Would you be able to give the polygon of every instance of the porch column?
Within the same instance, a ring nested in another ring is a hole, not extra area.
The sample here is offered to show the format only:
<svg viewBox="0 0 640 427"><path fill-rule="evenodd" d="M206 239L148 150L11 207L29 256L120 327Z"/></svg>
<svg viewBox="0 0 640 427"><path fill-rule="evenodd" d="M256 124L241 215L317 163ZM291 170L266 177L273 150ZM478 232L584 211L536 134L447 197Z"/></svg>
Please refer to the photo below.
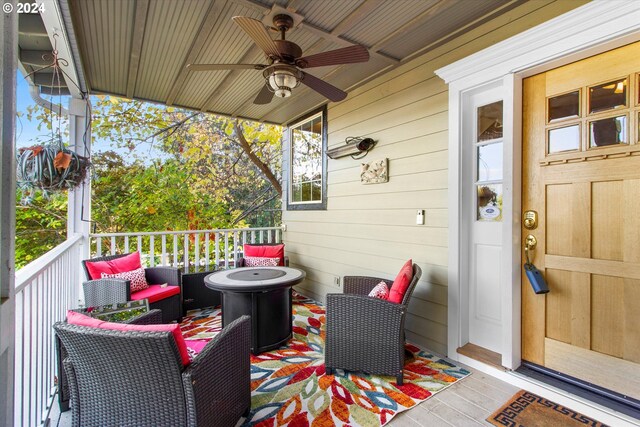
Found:
<svg viewBox="0 0 640 427"><path fill-rule="evenodd" d="M0 426L14 426L14 368L15 346L14 340L15 332L15 265L14 260L16 183L15 146L16 85L18 33L18 17L16 13L4 13L0 18L0 44L2 48L0 55L0 67L2 71L2 85L0 89L1 102L0 107L0 133L2 137L2 145L0 149L0 176L2 184L0 191Z"/></svg>
<svg viewBox="0 0 640 427"><path fill-rule="evenodd" d="M67 236L79 233L83 236L80 255L81 259L89 259L90 249L89 234L91 230L91 193L90 176L88 176L83 184L68 193ZM69 103L69 148L81 156L89 157L91 149L91 133L88 101L72 97ZM84 280L84 273L78 264L78 285ZM83 299L83 293L79 292L80 298Z"/></svg>

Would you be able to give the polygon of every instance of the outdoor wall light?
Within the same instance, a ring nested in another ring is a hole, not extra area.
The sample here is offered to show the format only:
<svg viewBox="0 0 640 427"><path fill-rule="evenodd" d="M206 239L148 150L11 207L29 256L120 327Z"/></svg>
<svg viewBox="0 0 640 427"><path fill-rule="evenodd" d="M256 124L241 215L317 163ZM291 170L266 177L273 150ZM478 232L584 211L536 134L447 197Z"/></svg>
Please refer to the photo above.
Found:
<svg viewBox="0 0 640 427"><path fill-rule="evenodd" d="M354 137L349 137L345 139L345 144L338 147L327 150L327 154L331 159L335 159L351 155L350 156L355 159L360 159L366 156L367 153L374 147L377 142L370 138Z"/></svg>

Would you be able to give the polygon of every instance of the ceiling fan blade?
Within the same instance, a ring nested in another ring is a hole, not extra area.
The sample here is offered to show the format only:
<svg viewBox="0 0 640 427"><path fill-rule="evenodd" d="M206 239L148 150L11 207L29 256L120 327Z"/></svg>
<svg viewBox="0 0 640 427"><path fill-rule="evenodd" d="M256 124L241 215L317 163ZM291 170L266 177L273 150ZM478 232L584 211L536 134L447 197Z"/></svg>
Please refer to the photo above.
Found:
<svg viewBox="0 0 640 427"><path fill-rule="evenodd" d="M236 16L232 18L235 23L242 28L265 53L269 56L281 57L276 45L269 35L262 22L254 19L243 16Z"/></svg>
<svg viewBox="0 0 640 427"><path fill-rule="evenodd" d="M309 68L314 67L336 65L352 63L365 62L369 60L369 51L363 46L357 45L347 47L299 58L296 62L301 68Z"/></svg>
<svg viewBox="0 0 640 427"><path fill-rule="evenodd" d="M226 70L249 69L261 70L267 66L266 65L260 64L189 64L185 67L191 71L203 71Z"/></svg>
<svg viewBox="0 0 640 427"><path fill-rule="evenodd" d="M328 83L310 74L303 72L301 72L303 76L301 82L312 89L318 92L324 96L332 101L336 102L344 100L347 97L347 93Z"/></svg>
<svg viewBox="0 0 640 427"><path fill-rule="evenodd" d="M265 84L254 100L253 103L259 105L269 104L271 102L274 95L274 92L270 90L267 84Z"/></svg>

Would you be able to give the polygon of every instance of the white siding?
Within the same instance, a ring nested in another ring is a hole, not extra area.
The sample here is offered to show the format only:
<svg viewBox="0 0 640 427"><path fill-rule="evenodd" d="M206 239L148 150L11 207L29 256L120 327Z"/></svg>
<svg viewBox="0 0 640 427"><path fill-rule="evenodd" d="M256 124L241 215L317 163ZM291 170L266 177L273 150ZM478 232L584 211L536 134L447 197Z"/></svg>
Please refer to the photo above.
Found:
<svg viewBox="0 0 640 427"><path fill-rule="evenodd" d="M359 175L361 162L348 157L329 161L327 211L284 211L282 220L288 227L283 236L292 265L304 268L307 272L307 280L297 288L309 296L324 302L326 293L341 292L341 288L333 284L334 276L367 275L393 279L404 262L410 257L422 268L423 274L412 299L407 320L408 339L441 354L446 354L447 332L447 265L448 213L447 153L448 93L446 84L434 74L435 70L583 4L581 0L536 0L525 4L398 68L351 92L346 100L337 104L330 103L327 116L329 147L343 144L347 136L368 136L378 141L378 145L370 152L365 161L388 158L390 181L384 184L361 185ZM425 225L415 225L417 208L426 210Z"/></svg>

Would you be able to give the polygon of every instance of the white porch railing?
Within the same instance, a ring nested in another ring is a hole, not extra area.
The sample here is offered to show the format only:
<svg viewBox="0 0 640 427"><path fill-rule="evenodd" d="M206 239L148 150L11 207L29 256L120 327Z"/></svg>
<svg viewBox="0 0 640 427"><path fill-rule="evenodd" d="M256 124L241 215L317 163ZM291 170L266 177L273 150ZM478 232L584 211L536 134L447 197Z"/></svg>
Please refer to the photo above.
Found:
<svg viewBox="0 0 640 427"><path fill-rule="evenodd" d="M55 352L53 324L64 319L68 309L77 307L79 290L80 247L82 242L82 235L75 235L41 257L16 272L15 283L15 325L16 329L15 362L15 424L21 426L32 426L41 425L48 418L55 393Z"/></svg>
<svg viewBox="0 0 640 427"><path fill-rule="evenodd" d="M281 227L265 227L259 228L225 229L152 232L116 233L90 234L91 242L90 248L92 257L139 251L149 266L162 265L168 265L184 268L184 272L204 271L213 265L219 267L226 268L233 267L238 259L242 255L244 243L281 243Z"/></svg>

